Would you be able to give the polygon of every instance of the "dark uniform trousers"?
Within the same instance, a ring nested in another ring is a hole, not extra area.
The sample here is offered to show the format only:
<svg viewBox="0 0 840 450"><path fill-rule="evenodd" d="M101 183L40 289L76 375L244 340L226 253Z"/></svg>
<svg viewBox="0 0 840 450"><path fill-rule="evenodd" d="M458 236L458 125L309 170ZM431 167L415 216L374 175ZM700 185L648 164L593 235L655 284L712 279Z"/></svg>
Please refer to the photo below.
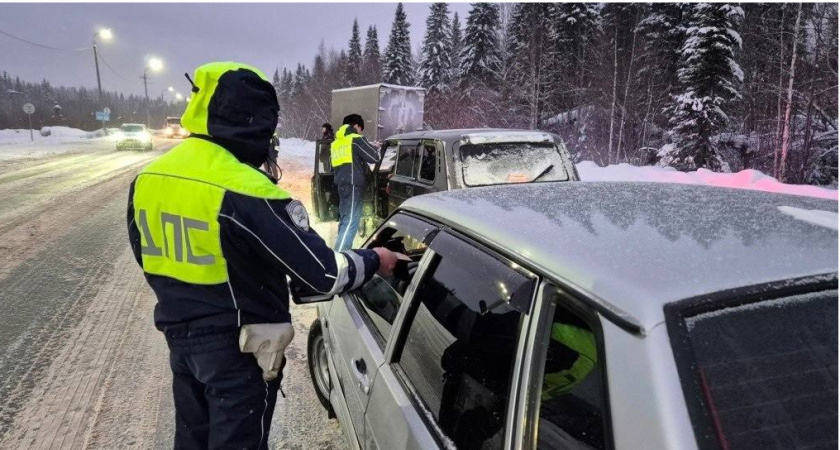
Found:
<svg viewBox="0 0 840 450"><path fill-rule="evenodd" d="M202 330L174 329L170 326L165 333L170 349L170 364L173 375L173 391L176 414L175 449L267 449L268 433L282 376L268 382L262 380L262 372L253 355L241 353L238 347L238 330L222 331L215 329Z"/></svg>

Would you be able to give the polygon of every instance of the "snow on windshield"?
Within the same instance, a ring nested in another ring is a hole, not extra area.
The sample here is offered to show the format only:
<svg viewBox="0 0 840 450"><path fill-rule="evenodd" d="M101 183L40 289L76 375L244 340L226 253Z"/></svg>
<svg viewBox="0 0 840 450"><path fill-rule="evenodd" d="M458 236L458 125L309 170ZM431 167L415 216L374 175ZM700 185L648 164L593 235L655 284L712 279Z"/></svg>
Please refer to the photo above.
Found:
<svg viewBox="0 0 840 450"><path fill-rule="evenodd" d="M526 182L565 181L569 179L564 166L564 161L555 144L551 143L494 143L478 145L468 144L460 146L460 155L462 163L464 182L467 186L480 186Z"/></svg>

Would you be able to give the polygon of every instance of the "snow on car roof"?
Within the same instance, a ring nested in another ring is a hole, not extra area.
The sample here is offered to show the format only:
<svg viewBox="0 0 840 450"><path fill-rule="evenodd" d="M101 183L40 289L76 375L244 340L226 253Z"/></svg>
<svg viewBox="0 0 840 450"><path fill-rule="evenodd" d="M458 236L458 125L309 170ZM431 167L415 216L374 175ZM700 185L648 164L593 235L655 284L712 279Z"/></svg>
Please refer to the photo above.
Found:
<svg viewBox="0 0 840 450"><path fill-rule="evenodd" d="M425 91L425 88L412 86L405 86L382 83L368 85L337 89L332 90L333 93L338 92L342 92L368 89L374 87L383 87L402 90L417 91Z"/></svg>
<svg viewBox="0 0 840 450"><path fill-rule="evenodd" d="M410 132L387 137L388 140L430 139L452 142L464 140L469 143L480 144L491 142L551 142L555 137L551 134L546 132L516 129L476 128L478 129L460 129L430 130Z"/></svg>
<svg viewBox="0 0 840 450"><path fill-rule="evenodd" d="M547 183L512 185L451 191L414 197L400 207L444 222L498 248L551 277L566 283L622 316L648 329L664 320L663 304L728 289L794 278L837 272L838 231L791 216L790 209L837 212L837 201L747 190L663 183L619 182L591 182L587 183Z"/></svg>

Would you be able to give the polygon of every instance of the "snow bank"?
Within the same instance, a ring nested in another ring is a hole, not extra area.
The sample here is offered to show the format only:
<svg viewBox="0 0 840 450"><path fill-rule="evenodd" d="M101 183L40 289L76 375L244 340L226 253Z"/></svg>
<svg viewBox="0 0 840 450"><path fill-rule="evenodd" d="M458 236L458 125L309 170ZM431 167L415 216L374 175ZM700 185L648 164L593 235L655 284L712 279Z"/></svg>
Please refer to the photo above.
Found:
<svg viewBox="0 0 840 450"><path fill-rule="evenodd" d="M52 126L33 131L34 142L30 140L30 131L27 129L0 129L0 145L29 145L60 144L70 142L78 142L79 139L93 139L103 137L103 132L100 130L89 132L83 130L61 126Z"/></svg>
<svg viewBox="0 0 840 450"><path fill-rule="evenodd" d="M669 167L664 168L651 166L639 167L624 163L602 167L591 161L584 161L576 165L582 181L633 181L664 182L748 189L838 200L838 191L817 186L784 184L772 177L755 170L745 170L735 173L717 173L705 169L689 172L681 172Z"/></svg>
<svg viewBox="0 0 840 450"><path fill-rule="evenodd" d="M279 142L280 147L279 158L281 161L291 159L298 163L306 165L310 165L314 164L315 148L316 145L314 141L309 141L297 138L292 138L288 139L280 139Z"/></svg>
<svg viewBox="0 0 840 450"><path fill-rule="evenodd" d="M28 129L0 129L0 160L30 157L37 157L52 154L81 150L91 145L104 146L113 144L100 130L89 132L78 129L60 126L45 127L40 130L34 130L32 135L34 141L30 140L30 133Z"/></svg>

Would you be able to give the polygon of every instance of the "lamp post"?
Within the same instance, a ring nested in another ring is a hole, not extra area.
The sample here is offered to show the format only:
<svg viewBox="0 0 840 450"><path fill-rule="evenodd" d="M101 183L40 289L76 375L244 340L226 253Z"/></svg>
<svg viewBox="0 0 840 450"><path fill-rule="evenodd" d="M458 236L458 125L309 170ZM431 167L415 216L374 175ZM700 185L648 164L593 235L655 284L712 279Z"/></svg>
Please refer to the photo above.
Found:
<svg viewBox="0 0 840 450"><path fill-rule="evenodd" d="M111 29L102 29L93 34L93 38L92 43L95 62L96 74L97 78L98 94L98 99L99 105L101 108L102 98L102 93L101 80L98 61L97 46L97 37L101 38L104 41L110 40L113 36Z"/></svg>
<svg viewBox="0 0 840 450"><path fill-rule="evenodd" d="M167 88L162 90L160 96L162 100L166 92L174 92L174 87L171 86Z"/></svg>
<svg viewBox="0 0 840 450"><path fill-rule="evenodd" d="M179 93L176 93L175 95L176 101L181 102L179 101L183 100L183 95Z"/></svg>
<svg viewBox="0 0 840 450"><path fill-rule="evenodd" d="M148 61L144 70L142 77L144 84L144 90L146 102L146 111L147 119L146 123L147 127L150 127L150 114L149 107L148 84L148 74L150 70L156 72L162 69L163 63L161 59L154 57L148 59Z"/></svg>

